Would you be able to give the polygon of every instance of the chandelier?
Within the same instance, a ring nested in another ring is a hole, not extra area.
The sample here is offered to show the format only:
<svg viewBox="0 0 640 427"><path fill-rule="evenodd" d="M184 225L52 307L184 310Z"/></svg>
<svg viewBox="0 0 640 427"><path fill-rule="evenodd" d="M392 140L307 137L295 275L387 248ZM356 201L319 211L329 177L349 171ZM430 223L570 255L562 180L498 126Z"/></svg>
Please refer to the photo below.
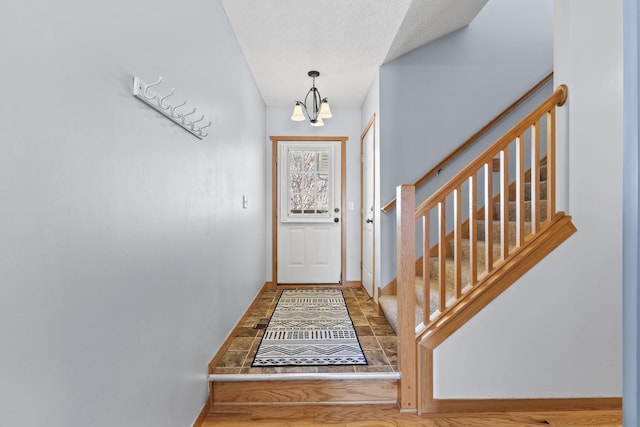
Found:
<svg viewBox="0 0 640 427"><path fill-rule="evenodd" d="M323 119L331 118L332 116L327 98L322 98L318 90L315 86L315 79L321 74L317 71L309 71L307 75L313 79L312 87L307 93L304 102L300 101L296 101L291 119L294 121L304 121L308 116L311 126L323 126L324 124Z"/></svg>

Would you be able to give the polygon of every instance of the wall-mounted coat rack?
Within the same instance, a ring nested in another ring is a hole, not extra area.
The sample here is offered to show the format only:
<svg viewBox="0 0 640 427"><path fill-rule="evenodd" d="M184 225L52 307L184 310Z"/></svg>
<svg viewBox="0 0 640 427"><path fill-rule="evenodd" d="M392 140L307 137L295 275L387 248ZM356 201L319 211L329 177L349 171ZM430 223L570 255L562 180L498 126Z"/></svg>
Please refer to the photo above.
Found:
<svg viewBox="0 0 640 427"><path fill-rule="evenodd" d="M164 96L160 96L149 89L162 84L163 78L159 77L158 81L148 84L137 77L134 77L133 92L134 96L152 108L158 111L166 117L193 135L200 139L205 138L208 134L202 131L212 125L211 121L206 125L198 127L196 124L204 120L204 114L199 119L191 121L188 117L195 114L197 109L192 107L192 111L185 113L179 112L178 109L184 108L187 103L187 99L181 104L174 106L165 101L176 92L172 87L170 92Z"/></svg>

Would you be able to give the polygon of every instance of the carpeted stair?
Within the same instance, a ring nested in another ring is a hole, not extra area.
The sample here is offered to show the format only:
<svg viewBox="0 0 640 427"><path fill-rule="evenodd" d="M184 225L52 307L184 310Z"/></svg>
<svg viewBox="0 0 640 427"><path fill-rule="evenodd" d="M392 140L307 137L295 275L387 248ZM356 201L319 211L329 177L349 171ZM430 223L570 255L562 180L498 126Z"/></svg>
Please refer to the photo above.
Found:
<svg viewBox="0 0 640 427"><path fill-rule="evenodd" d="M378 301L380 307L393 329L397 332L397 321L398 317L397 298L395 294L387 294L383 292ZM439 270L437 257L431 257L430 262L430 313L437 311L439 306ZM485 220L477 220L477 274L479 278L485 272L485 256L486 246L484 241L485 233ZM509 224L509 248L515 247L516 239L516 194L515 185L510 185L508 214ZM454 275L453 241L447 241L449 247L447 252L446 267L447 299L453 297L455 288ZM470 283L470 270L469 261L470 249L469 236L462 235L462 289ZM494 260L500 259L500 201L494 204L493 243L493 250ZM415 283L416 302L415 313L416 325L422 322L424 310L422 305L424 289L422 276L417 276ZM547 199L546 165L542 165L540 169L540 218L546 218L547 210ZM531 182L525 182L525 235L531 231Z"/></svg>

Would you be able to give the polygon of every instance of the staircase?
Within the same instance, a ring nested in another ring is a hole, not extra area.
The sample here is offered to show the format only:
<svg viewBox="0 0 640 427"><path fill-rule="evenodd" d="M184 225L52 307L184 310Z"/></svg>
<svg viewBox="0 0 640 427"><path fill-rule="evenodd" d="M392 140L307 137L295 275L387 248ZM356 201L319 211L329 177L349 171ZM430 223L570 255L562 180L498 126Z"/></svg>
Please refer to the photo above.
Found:
<svg viewBox="0 0 640 427"><path fill-rule="evenodd" d="M431 248L429 259L430 266L429 270L430 298L429 317L439 310L440 288L438 257L439 249L437 244ZM470 227L468 221L462 224L461 249L461 277L462 289L471 285L471 242L469 232ZM395 283L381 291L378 303L382 311L392 327L397 334L398 307ZM453 234L449 234L446 240L445 257L446 296L448 300L455 295L456 262L454 258L455 250L455 242ZM509 187L509 194L507 206L508 214L508 241L510 250L515 250L517 239L517 189L515 180ZM422 267L424 260L421 256L416 263L415 293L416 297L415 316L415 322L416 326L420 324L424 317L424 294L425 290ZM486 274L486 253L485 220L478 220L476 224L477 235L476 268L476 276ZM499 259L501 255L501 202L499 198L493 202L492 240L493 259ZM525 172L524 195L524 231L526 235L531 233L532 197L531 170ZM545 159L542 160L539 172L540 181L539 186L539 216L541 222L547 217L547 168ZM478 219L484 217L484 210L480 209L477 214ZM496 168L492 171L497 174L500 170Z"/></svg>
<svg viewBox="0 0 640 427"><path fill-rule="evenodd" d="M397 232L397 278L380 291L379 304L398 336L398 366L401 376L398 391L398 400L401 410L423 412L447 412L460 410L460 400L434 399L433 368L433 351L450 336L576 231L569 216L556 209L556 161L555 132L556 108L565 104L567 88L560 85L551 96L422 203L416 206L415 185L400 185L397 190L396 204Z"/></svg>

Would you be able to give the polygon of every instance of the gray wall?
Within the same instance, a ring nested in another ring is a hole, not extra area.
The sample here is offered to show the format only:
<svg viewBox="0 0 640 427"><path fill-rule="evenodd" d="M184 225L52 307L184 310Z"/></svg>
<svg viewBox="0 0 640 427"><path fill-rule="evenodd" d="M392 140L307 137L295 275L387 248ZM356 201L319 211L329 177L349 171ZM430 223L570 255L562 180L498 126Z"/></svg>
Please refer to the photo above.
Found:
<svg viewBox="0 0 640 427"><path fill-rule="evenodd" d="M557 121L565 126L557 132L558 162L565 174L559 175L559 186L567 198L561 204L571 216L578 231L440 346L434 352L435 389L438 397L455 398L619 397L622 393L622 121L622 0L607 1L595 0L556 0L554 10L554 63L556 84L567 84L569 92L568 102L558 110ZM474 364L467 363L469 355L473 355ZM599 22L598 31L594 31L593 22Z"/></svg>
<svg viewBox="0 0 640 427"><path fill-rule="evenodd" d="M307 121L301 122L295 122L290 119L293 109L293 100L290 108L267 107L267 124L266 159L265 190L268 197L265 215L268 222L266 241L267 280L271 280L272 239L271 228L271 196L272 192L271 173L271 142L268 138L272 136L347 136L346 183L347 210L346 215L347 243L347 281L359 281L361 273L360 268L360 201L360 136L362 129L360 125L360 110L355 108L331 108L333 117L324 121L325 125L321 127L312 127ZM352 205L354 209L348 209Z"/></svg>
<svg viewBox="0 0 640 427"><path fill-rule="evenodd" d="M638 121L639 117L638 58L638 26L640 19L637 0L623 0L624 17L624 113L623 216L623 334L624 343L623 360L623 419L625 427L638 425L638 415L640 403L638 392L639 374L638 367L639 363L638 344L640 320L638 316L639 296L638 289L639 285L638 262L640 256L638 244L639 240L639 182Z"/></svg>
<svg viewBox="0 0 640 427"><path fill-rule="evenodd" d="M0 426L188 426L198 414L207 396L207 364L264 283L264 211L265 108L218 0L157 3L149 0L114 0L107 2L25 0L0 4L0 94L0 270L0 379ZM131 96L134 74L149 82L161 75L165 78L164 92L175 86L177 103L185 97L204 114L216 120L204 142L196 139ZM249 197L249 209L242 210L242 194Z"/></svg>
<svg viewBox="0 0 640 427"><path fill-rule="evenodd" d="M383 66L380 71L380 181L379 194L382 206L395 196L396 187L401 184L414 182L449 153L498 114L552 70L553 52L552 0L491 0L469 26L413 51ZM381 216L381 286L395 277L395 212ZM444 183L486 144L478 144L478 150L472 150L432 181L431 192ZM486 142L492 142L517 121L508 121L501 130L496 130Z"/></svg>

